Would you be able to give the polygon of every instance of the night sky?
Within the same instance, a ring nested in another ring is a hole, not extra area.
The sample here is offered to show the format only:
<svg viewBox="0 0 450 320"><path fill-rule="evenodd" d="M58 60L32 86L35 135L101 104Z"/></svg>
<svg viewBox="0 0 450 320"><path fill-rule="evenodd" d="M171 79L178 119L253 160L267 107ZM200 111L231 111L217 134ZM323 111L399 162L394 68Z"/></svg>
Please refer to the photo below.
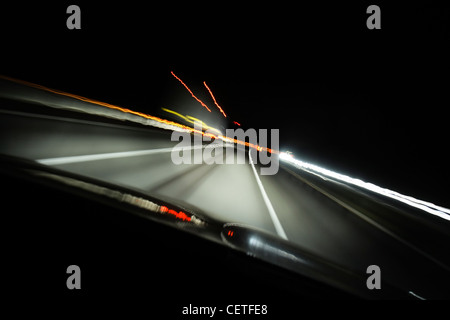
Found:
<svg viewBox="0 0 450 320"><path fill-rule="evenodd" d="M198 4L115 3L93 4L86 1L62 2L53 5L33 4L1 5L1 74L21 79L163 117L160 107L183 111L185 103L199 117L213 121L221 117L215 108L212 115L201 107L169 72L174 71L208 106L215 107L202 84L203 80L211 87L217 100L231 119L242 123L245 128L279 128L281 150L291 150L298 157L412 196L450 207L448 158L449 54L446 48L450 37L448 8L423 2L404 2L395 6L384 2L360 2L354 5L322 2L312 5L262 2L255 6L221 3ZM82 30L67 30L65 9L71 4L77 4L81 7ZM381 30L367 30L366 25L366 7L377 3L381 9Z"/></svg>

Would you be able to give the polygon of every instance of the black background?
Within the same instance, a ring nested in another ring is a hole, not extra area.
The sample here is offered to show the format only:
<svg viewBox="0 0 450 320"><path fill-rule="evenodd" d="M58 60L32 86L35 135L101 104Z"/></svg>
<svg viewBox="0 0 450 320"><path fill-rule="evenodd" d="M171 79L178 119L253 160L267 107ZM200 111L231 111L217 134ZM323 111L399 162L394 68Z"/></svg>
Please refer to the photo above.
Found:
<svg viewBox="0 0 450 320"><path fill-rule="evenodd" d="M66 9L70 2L62 1L56 4L26 3L2 4L1 17L2 48L1 73L10 76L152 114L158 115L162 106L170 105L171 92L177 91L187 103L196 103L171 75L172 70L211 106L212 102L201 83L206 81L231 119L242 123L245 128L280 128L281 150L291 150L298 157L415 197L449 207L450 201L447 196L449 173L447 166L448 72L449 8L445 6L427 2L360 2L353 4L318 2L314 4L277 2L273 3L237 4L225 2L187 3L96 2L78 1L81 11L81 30L67 30L66 25ZM372 3L381 7L381 30L368 30L366 26L366 9Z"/></svg>

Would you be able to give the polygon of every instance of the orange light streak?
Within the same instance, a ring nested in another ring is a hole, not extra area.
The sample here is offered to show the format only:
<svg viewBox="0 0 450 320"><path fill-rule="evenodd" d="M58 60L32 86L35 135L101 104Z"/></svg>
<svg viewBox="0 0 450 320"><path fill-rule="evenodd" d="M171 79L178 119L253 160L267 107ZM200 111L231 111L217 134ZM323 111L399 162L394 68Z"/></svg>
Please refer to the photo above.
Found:
<svg viewBox="0 0 450 320"><path fill-rule="evenodd" d="M224 115L225 119L227 117L225 113L218 103L217 102L212 92L208 86L207 85L205 81L203 83L205 87L206 87L212 98L215 104L223 115Z"/></svg>
<svg viewBox="0 0 450 320"><path fill-rule="evenodd" d="M90 103L112 109L117 110L135 115L156 121L162 123L193 131L192 128L175 122L167 120L154 116L135 111L115 105L107 103L92 99L77 95L54 89L49 88L44 86L21 80L1 75L0 74L0 78L17 83L49 92L68 97L76 99L81 101Z"/></svg>
<svg viewBox="0 0 450 320"><path fill-rule="evenodd" d="M206 104L204 104L201 100L197 98L185 83L171 71L171 74L186 88L191 94L194 99L195 99L204 107L210 112L212 112L211 111Z"/></svg>
<svg viewBox="0 0 450 320"><path fill-rule="evenodd" d="M131 114L156 121L162 123L175 126L189 131L193 133L201 134L201 135L216 139L220 139L227 142L231 142L242 145L262 151L266 151L270 153L279 153L279 151L249 143L245 141L241 141L236 139L232 139L225 136L208 133L171 121L154 116L135 111L115 105L103 102L96 100L73 94L50 88L29 82L12 78L6 76L0 75L0 78L17 83L42 90L60 95L65 96L86 102L127 113Z"/></svg>

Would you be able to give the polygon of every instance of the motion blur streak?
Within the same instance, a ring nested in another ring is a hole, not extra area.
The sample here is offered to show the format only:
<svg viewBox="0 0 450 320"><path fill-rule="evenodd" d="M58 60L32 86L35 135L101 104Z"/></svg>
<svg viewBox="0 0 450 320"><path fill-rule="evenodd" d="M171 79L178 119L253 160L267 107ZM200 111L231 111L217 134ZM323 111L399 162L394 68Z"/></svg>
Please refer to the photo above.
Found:
<svg viewBox="0 0 450 320"><path fill-rule="evenodd" d="M182 211L178 212L165 206L161 206L149 200L116 190L90 183L78 180L73 178L65 177L49 173L37 172L34 174L47 178L61 182L67 185L81 189L87 190L91 192L129 204L152 212L165 214L167 213L172 215L176 218L185 221L191 222L198 225L205 224L201 219L197 218L193 215L190 217Z"/></svg>
<svg viewBox="0 0 450 320"><path fill-rule="evenodd" d="M194 99L195 99L204 107L210 112L212 112L211 111L206 104L204 104L201 100L196 97L185 83L171 71L171 74L186 88L191 94Z"/></svg>
<svg viewBox="0 0 450 320"><path fill-rule="evenodd" d="M241 124L235 121L233 121L233 123L239 126L241 126Z"/></svg>
<svg viewBox="0 0 450 320"><path fill-rule="evenodd" d="M207 130L211 130L215 131L220 134L222 134L219 130L208 125L203 121L201 120L188 115L185 116L175 111L165 108L161 108L162 110L166 112L171 113L181 118L190 123L196 124L195 123L195 122L199 122L202 126L202 128L204 128Z"/></svg>
<svg viewBox="0 0 450 320"><path fill-rule="evenodd" d="M222 114L223 114L225 118L227 117L225 113L218 103L217 102L212 92L208 86L207 86L206 82L203 82L204 86L206 87L212 98L215 104L219 109Z"/></svg>
<svg viewBox="0 0 450 320"><path fill-rule="evenodd" d="M426 299L418 295L411 291L407 292L412 296L414 296L416 298L420 300L426 300Z"/></svg>
<svg viewBox="0 0 450 320"><path fill-rule="evenodd" d="M135 206L154 212L160 212L160 206L149 200L116 190L83 181L68 177L61 176L54 174L42 172L35 172L36 175L40 176L61 182L67 185L92 192L107 197Z"/></svg>
<svg viewBox="0 0 450 320"><path fill-rule="evenodd" d="M292 155L282 152L280 155L280 159L292 164L298 168L316 175L324 179L330 178L356 186L379 194L401 202L424 211L441 218L450 221L450 209L435 205L435 204L404 195L397 192L367 182L328 170L312 164L295 159Z"/></svg>
<svg viewBox="0 0 450 320"><path fill-rule="evenodd" d="M115 105L88 98L81 96L50 88L29 82L5 76L0 75L0 78L9 81L17 83L63 96L65 96L85 102L131 114L143 118L152 120L165 125L164 129L173 130L183 130L208 136L215 139L220 139L224 141L242 145L256 149L259 151L266 151L272 153L278 153L278 151L263 147L258 146L247 142L229 138L222 135L216 136L209 133L205 133L200 130L197 130L188 126L154 116L135 111Z"/></svg>
<svg viewBox="0 0 450 320"><path fill-rule="evenodd" d="M6 76L0 75L0 78L17 83L49 92L68 97L89 103L120 111L126 113L132 114L138 116L165 124L179 128L187 130L192 131L192 128L175 122L163 119L143 113L120 107L119 106L95 100L81 96L50 88L29 82L12 78ZM176 129L175 127L170 129Z"/></svg>
<svg viewBox="0 0 450 320"><path fill-rule="evenodd" d="M184 221L191 221L191 218L187 216L184 212L181 211L177 212L175 210L167 208L166 206L161 206L160 208L160 212L163 213L167 213L175 216L175 217Z"/></svg>

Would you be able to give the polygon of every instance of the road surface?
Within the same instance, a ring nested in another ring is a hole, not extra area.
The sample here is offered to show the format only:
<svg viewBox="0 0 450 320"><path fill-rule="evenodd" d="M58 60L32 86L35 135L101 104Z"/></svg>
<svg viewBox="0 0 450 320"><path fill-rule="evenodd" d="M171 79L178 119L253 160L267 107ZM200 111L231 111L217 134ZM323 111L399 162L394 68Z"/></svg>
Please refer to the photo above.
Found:
<svg viewBox="0 0 450 320"><path fill-rule="evenodd" d="M153 196L179 201L201 210L219 221L240 223L256 227L286 239L329 260L365 276L368 265L380 265L383 278L395 286L408 287L412 293L425 298L433 297L437 287L442 293L450 282L448 269L419 253L415 249L396 239L375 225L368 222L300 179L282 165L276 175L259 175L259 167L252 164L247 154L225 153L223 158L234 157L234 164L187 164L175 165L171 159L171 150L178 143L170 141L171 131L108 121L103 122L94 117L82 116L71 117L69 113L60 114L51 111L46 114L32 111L41 109L32 105L26 110L16 110L3 98L0 113L1 138L0 153L36 161L63 170L91 177L144 192ZM244 164L236 164L238 157L244 157ZM70 103L77 104L72 98L66 97ZM226 149L216 149L220 153Z"/></svg>

